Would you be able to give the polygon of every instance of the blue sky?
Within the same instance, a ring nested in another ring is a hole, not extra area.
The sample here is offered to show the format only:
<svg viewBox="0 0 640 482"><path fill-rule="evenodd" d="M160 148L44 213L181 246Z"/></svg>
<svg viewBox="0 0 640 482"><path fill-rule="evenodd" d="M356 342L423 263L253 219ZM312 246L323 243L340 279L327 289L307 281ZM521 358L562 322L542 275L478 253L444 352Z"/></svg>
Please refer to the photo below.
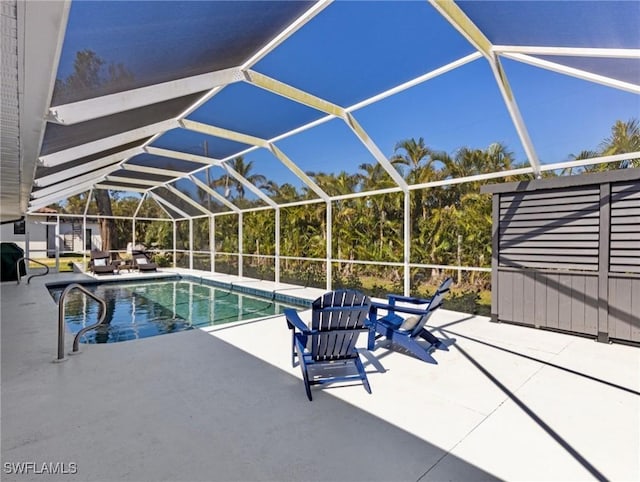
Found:
<svg viewBox="0 0 640 482"><path fill-rule="evenodd" d="M256 65L253 69L345 107L474 52L473 47L426 2L336 2ZM239 33L256 42L268 27L268 19L287 19L286 5L198 2L81 2L73 2L58 77L71 73L75 52L90 48L106 61L124 64L141 84L236 65L251 46L228 41ZM429 146L452 153L459 147L486 148L491 142L504 142L521 162L525 160L523 149L487 62L482 58L456 70L354 113L384 154L390 157L398 140L423 137ZM615 121L640 117L640 96L535 68L508 59L502 62L537 153L543 163L564 161L573 153L597 148ZM461 2L461 6L494 42L539 45L594 46L640 48L640 2L532 2L516 3ZM189 118L268 138L324 115L245 83L229 86ZM356 171L358 164L376 162L341 120L335 120L277 143L280 148L306 171ZM263 149L247 155L257 170L281 183L300 184L271 154ZM205 136L174 132L155 144L198 152ZM620 61L613 67L640 84L640 67ZM237 145L209 139L211 155L231 152Z"/></svg>

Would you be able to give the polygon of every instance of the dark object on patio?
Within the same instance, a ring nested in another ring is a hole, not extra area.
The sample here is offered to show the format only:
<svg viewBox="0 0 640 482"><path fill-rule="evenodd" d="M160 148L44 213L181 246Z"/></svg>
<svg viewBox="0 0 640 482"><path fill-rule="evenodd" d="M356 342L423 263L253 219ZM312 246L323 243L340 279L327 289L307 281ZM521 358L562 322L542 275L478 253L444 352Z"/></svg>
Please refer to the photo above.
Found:
<svg viewBox="0 0 640 482"><path fill-rule="evenodd" d="M91 258L89 264L89 269L95 274L113 274L116 268L111 262L111 257L109 252L101 251L91 251Z"/></svg>
<svg viewBox="0 0 640 482"><path fill-rule="evenodd" d="M17 281L18 277L18 273L16 269L16 264L18 260L24 256L24 251L17 244L10 242L0 243L0 255L1 259L0 280L3 281ZM26 275L26 271L25 262L20 262L20 275L22 276Z"/></svg>
<svg viewBox="0 0 640 482"><path fill-rule="evenodd" d="M287 308L284 312L288 326L292 331L292 363L294 367L296 355L300 364L308 400L312 400L310 385L357 380L361 380L367 392L372 393L366 374L355 345L359 335L370 330L367 326L370 301L363 293L353 290L338 290L324 294L312 303L312 319L310 328L304 323L295 310ZM357 373L345 373L351 365L355 366ZM309 367L318 368L314 375L309 373Z"/></svg>
<svg viewBox="0 0 640 482"><path fill-rule="evenodd" d="M437 364L430 353L433 348L445 348L445 344L426 329L426 323L431 316L442 304L445 295L449 292L452 282L452 278L446 278L431 298L422 299L397 295L388 295L388 304L372 303L371 320L375 327L375 333L370 334L368 348L373 350L376 339L384 336L388 341L405 349L425 362ZM377 320L377 309L387 310L388 314ZM415 305L425 305L421 307L398 306L397 302ZM419 343L417 338L422 338L428 342L427 347ZM399 316L397 312L412 315L406 318Z"/></svg>
<svg viewBox="0 0 640 482"><path fill-rule="evenodd" d="M157 264L150 261L150 260L146 253L142 252L135 252L132 254L133 258L134 267L139 269L139 271L157 271Z"/></svg>

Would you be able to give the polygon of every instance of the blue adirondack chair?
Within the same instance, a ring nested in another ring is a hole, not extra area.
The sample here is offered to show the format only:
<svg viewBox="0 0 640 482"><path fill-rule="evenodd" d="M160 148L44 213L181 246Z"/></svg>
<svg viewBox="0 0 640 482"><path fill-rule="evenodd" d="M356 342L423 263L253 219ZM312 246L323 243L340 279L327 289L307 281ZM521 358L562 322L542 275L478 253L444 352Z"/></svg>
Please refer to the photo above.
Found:
<svg viewBox="0 0 640 482"><path fill-rule="evenodd" d="M311 327L307 326L294 309L288 309L284 311L288 326L292 331L292 363L295 367L296 357L300 364L308 400L312 401L311 385L358 380L362 382L367 392L372 393L366 374L355 345L360 333L370 332L368 317L370 306L370 299L360 292L353 290L338 290L324 294L313 302ZM352 365L357 369L357 374L334 374L341 364L345 369ZM310 373L309 367L318 367L311 370L315 373Z"/></svg>
<svg viewBox="0 0 640 482"><path fill-rule="evenodd" d="M445 347L441 341L426 329L426 323L434 312L441 306L445 296L449 292L452 282L452 278L446 278L431 298L418 298L395 295L388 295L388 303L372 303L370 322L375 328L370 333L368 347L372 351L375 347L375 340L384 336L391 344L395 344L407 350L414 355L425 362L437 364L436 360L430 354L432 348ZM387 314L379 319L377 317L377 309L387 310ZM429 343L425 346L418 342L418 338L425 340ZM397 314L398 312L411 315L407 317L403 317ZM405 306L406 304L422 305L418 307ZM397 305L398 302L404 302L402 306Z"/></svg>

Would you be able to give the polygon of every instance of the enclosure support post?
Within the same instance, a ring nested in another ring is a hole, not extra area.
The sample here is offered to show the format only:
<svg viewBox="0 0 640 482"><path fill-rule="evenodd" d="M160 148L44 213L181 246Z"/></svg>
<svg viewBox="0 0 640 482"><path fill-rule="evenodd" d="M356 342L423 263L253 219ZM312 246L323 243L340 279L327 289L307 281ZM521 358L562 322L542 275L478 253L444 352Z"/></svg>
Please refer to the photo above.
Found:
<svg viewBox="0 0 640 482"><path fill-rule="evenodd" d="M241 211L238 215L238 276L241 277L243 276L243 214Z"/></svg>
<svg viewBox="0 0 640 482"><path fill-rule="evenodd" d="M83 217L83 232L82 239L83 247L82 245L83 259L83 269L87 266L86 262L86 258L87 236L87 224L86 213Z"/></svg>
<svg viewBox="0 0 640 482"><path fill-rule="evenodd" d="M193 251L194 247L193 232L193 219L189 217L189 269L192 270L193 268Z"/></svg>
<svg viewBox="0 0 640 482"><path fill-rule="evenodd" d="M280 283L280 208L276 206L275 213L275 256L274 279L275 283Z"/></svg>
<svg viewBox="0 0 640 482"><path fill-rule="evenodd" d="M173 220L173 267L176 268L176 258L177 252L176 248L177 244L177 224L175 220Z"/></svg>
<svg viewBox="0 0 640 482"><path fill-rule="evenodd" d="M332 205L330 199L327 203L326 218L326 290L331 292L333 283L332 282Z"/></svg>
<svg viewBox="0 0 640 482"><path fill-rule="evenodd" d="M60 215L56 216L55 235L55 262L56 272L60 273L60 235Z"/></svg>
<svg viewBox="0 0 640 482"><path fill-rule="evenodd" d="M404 194L404 247L403 260L404 296L410 296L411 288L410 270L411 236L411 223L410 200L410 191L406 190Z"/></svg>
<svg viewBox="0 0 640 482"><path fill-rule="evenodd" d="M209 220L209 243L210 249L209 247L210 255L210 271L215 273L215 217L210 215Z"/></svg>
<svg viewBox="0 0 640 482"><path fill-rule="evenodd" d="M133 252L133 247L137 244L136 231L136 221L134 217L132 220L132 250Z"/></svg>

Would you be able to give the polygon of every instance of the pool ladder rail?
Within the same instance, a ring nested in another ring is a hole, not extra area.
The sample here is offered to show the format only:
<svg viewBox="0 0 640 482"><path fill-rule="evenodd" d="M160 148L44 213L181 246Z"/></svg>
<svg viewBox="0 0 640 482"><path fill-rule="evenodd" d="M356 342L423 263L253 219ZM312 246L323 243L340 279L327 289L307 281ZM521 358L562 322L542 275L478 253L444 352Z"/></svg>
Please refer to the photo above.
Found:
<svg viewBox="0 0 640 482"><path fill-rule="evenodd" d="M45 264L39 261L26 257L21 257L16 261L17 283L19 285L21 281L21 276L19 268L20 262L23 262L26 269L28 266L25 261L29 261L35 263L44 267L45 271L42 273L38 273L30 275L27 279L27 284L29 284L31 279L35 277L43 276L47 275L50 271L49 267Z"/></svg>
<svg viewBox="0 0 640 482"><path fill-rule="evenodd" d="M92 325L84 327L75 335L71 355L79 353L79 345L80 337L86 333L100 326L105 321L107 308L105 300L96 295L78 283L72 283L65 288L60 297L58 303L58 352L56 362L66 361L64 352L65 342L65 325L64 321L65 315L65 300L68 293L76 289L80 290L86 295L98 302L101 306L101 312L98 322Z"/></svg>

